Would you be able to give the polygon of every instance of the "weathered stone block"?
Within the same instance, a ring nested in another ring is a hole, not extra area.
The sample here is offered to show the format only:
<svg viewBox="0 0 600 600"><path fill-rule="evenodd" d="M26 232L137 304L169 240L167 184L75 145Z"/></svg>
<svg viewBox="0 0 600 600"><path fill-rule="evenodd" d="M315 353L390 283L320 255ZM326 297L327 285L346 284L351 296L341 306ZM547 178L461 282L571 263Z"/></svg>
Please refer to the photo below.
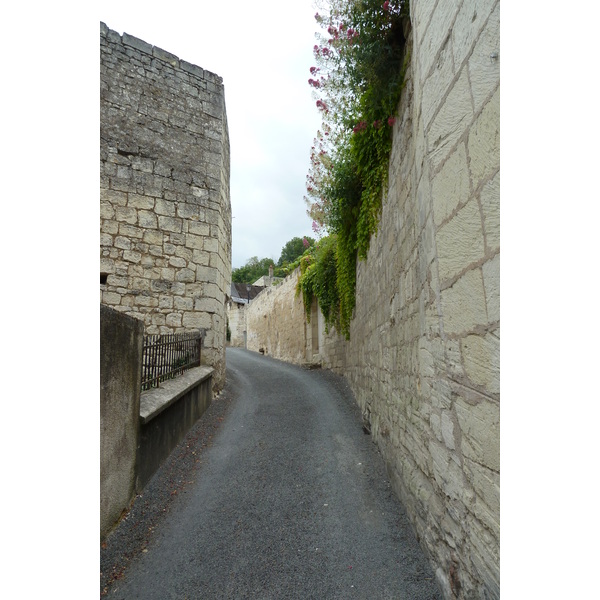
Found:
<svg viewBox="0 0 600 600"><path fill-rule="evenodd" d="M488 318L490 323L500 322L500 255L498 254L488 261L482 266L482 270L484 285Z"/></svg>
<svg viewBox="0 0 600 600"><path fill-rule="evenodd" d="M164 280L172 282L175 281L175 270L174 268L170 268L164 267L165 268L161 268L160 274L160 278Z"/></svg>
<svg viewBox="0 0 600 600"><path fill-rule="evenodd" d="M114 246L121 249L130 250L131 248L131 241L129 238L122 236L117 236L114 240Z"/></svg>
<svg viewBox="0 0 600 600"><path fill-rule="evenodd" d="M201 236L206 237L210 235L210 225L206 223L202 222L188 222L188 232L197 236Z"/></svg>
<svg viewBox="0 0 600 600"><path fill-rule="evenodd" d="M459 464L454 460L451 452L446 448L432 439L429 443L429 452L432 460L431 464L435 480L442 490L444 495L452 499L460 499L463 485L463 473Z"/></svg>
<svg viewBox="0 0 600 600"><path fill-rule="evenodd" d="M138 194L134 193L128 193L127 198L127 206L133 208L139 209L152 210L154 206L155 199L152 197Z"/></svg>
<svg viewBox="0 0 600 600"><path fill-rule="evenodd" d="M148 230L143 230L143 241L147 243L155 245L162 246L164 238L164 234L162 232L155 229Z"/></svg>
<svg viewBox="0 0 600 600"><path fill-rule="evenodd" d="M441 416L441 430L442 436L444 443L448 449L453 450L455 449L454 428L454 422L449 411L442 411Z"/></svg>
<svg viewBox="0 0 600 600"><path fill-rule="evenodd" d="M103 233L113 235L119 233L119 222L112 220L103 220L101 226L101 230Z"/></svg>
<svg viewBox="0 0 600 600"><path fill-rule="evenodd" d="M102 303L110 305L119 305L121 301L121 295L114 292L102 291L101 298Z"/></svg>
<svg viewBox="0 0 600 600"><path fill-rule="evenodd" d="M427 2L417 2L415 7L410 9L417 18L417 35L420 42L415 49L421 67L420 71L423 76L427 76L432 68L441 49L447 41L457 9L456 2L444 2L434 10Z"/></svg>
<svg viewBox="0 0 600 600"><path fill-rule="evenodd" d="M470 183L465 144L459 144L455 151L451 154L437 175L432 180L432 197L434 221L437 228L453 213L457 206L464 204L470 196Z"/></svg>
<svg viewBox="0 0 600 600"><path fill-rule="evenodd" d="M475 405L468 403L461 397L456 397L454 404L462 435L461 442L461 448L463 456L499 473L500 464L499 404L492 401L483 401Z"/></svg>
<svg viewBox="0 0 600 600"><path fill-rule="evenodd" d="M441 299L444 333L452 335L463 334L472 330L478 326L487 324L487 313L482 275L480 269L474 269L469 271L456 281L452 287L446 289L441 292Z"/></svg>
<svg viewBox="0 0 600 600"><path fill-rule="evenodd" d="M200 328L209 330L211 326L211 319L209 314L191 311L189 312L184 312L182 316L182 323L183 327L188 328L192 328L196 329Z"/></svg>
<svg viewBox="0 0 600 600"><path fill-rule="evenodd" d="M142 255L138 252L125 250L123 253L123 260L128 261L133 263L137 263L141 262Z"/></svg>
<svg viewBox="0 0 600 600"><path fill-rule="evenodd" d="M174 308L181 311L190 311L194 309L194 301L192 297L187 296L185 297L175 297L173 304Z"/></svg>
<svg viewBox="0 0 600 600"><path fill-rule="evenodd" d="M204 251L209 252L218 252L219 248L218 247L218 240L215 238L204 238L203 247Z"/></svg>
<svg viewBox="0 0 600 600"><path fill-rule="evenodd" d="M209 283L217 283L217 273L216 269L210 267L204 266L196 266L196 276L198 281Z"/></svg>
<svg viewBox="0 0 600 600"><path fill-rule="evenodd" d="M162 294L164 295L159 295L159 308L164 309L170 309L173 307L174 297L169 294Z"/></svg>
<svg viewBox="0 0 600 600"><path fill-rule="evenodd" d="M457 275L467 267L483 258L485 249L480 210L477 202L474 200L469 202L448 222L440 228L436 235L436 244L438 255L439 278L442 282Z"/></svg>
<svg viewBox="0 0 600 600"><path fill-rule="evenodd" d="M485 180L495 174L499 167L500 156L499 151L500 118L499 109L499 89L485 106L470 131L468 141L469 164L473 188L477 189Z"/></svg>
<svg viewBox="0 0 600 600"><path fill-rule="evenodd" d="M460 76L450 91L439 111L427 131L427 145L431 164L434 169L445 159L472 122L473 116L467 70L463 69Z"/></svg>
<svg viewBox="0 0 600 600"><path fill-rule="evenodd" d="M156 215L152 212L143 210L139 210L138 213L138 223L140 227L145 229L150 230L156 229L158 224Z"/></svg>
<svg viewBox="0 0 600 600"><path fill-rule="evenodd" d="M195 300L194 305L194 309L198 311L203 311L209 313L220 313L223 304L219 302L215 299L211 298L200 298Z"/></svg>
<svg viewBox="0 0 600 600"><path fill-rule="evenodd" d="M127 223L133 225L137 223L137 212L135 209L128 207L116 207L115 212L115 219L122 223Z"/></svg>
<svg viewBox="0 0 600 600"><path fill-rule="evenodd" d="M499 339L495 333L488 333L484 336L471 335L464 338L461 342L461 349L465 371L468 378L476 385L484 388L488 393L497 394L500 392L499 386L500 382L500 343Z"/></svg>
<svg viewBox="0 0 600 600"><path fill-rule="evenodd" d="M196 274L194 270L189 268L183 268L176 272L175 279L179 282L190 283L196 281Z"/></svg>
<svg viewBox="0 0 600 600"><path fill-rule="evenodd" d="M189 232L186 236L186 247L193 249L202 250L205 238L199 235L193 235Z"/></svg>
<svg viewBox="0 0 600 600"><path fill-rule="evenodd" d="M136 226L131 225L126 223L119 223L119 234L127 237L134 238L142 239L144 234L144 230Z"/></svg>
<svg viewBox="0 0 600 600"><path fill-rule="evenodd" d="M182 220L178 218L169 217L163 216L158 216L158 222L159 228L164 231L178 233L182 233Z"/></svg>
<svg viewBox="0 0 600 600"><path fill-rule="evenodd" d="M112 247L113 245L113 237L110 235L103 233L105 234L101 234L100 239L100 245L103 247Z"/></svg>
<svg viewBox="0 0 600 600"><path fill-rule="evenodd" d="M500 4L497 3L495 9L490 16L486 26L479 36L468 62L469 76L473 98L475 112L479 111L481 107L498 85L500 76L499 43L500 38L499 31L499 18Z"/></svg>
<svg viewBox="0 0 600 600"><path fill-rule="evenodd" d="M176 211L174 202L157 198L155 202L154 210L157 215L172 217L176 217L175 216Z"/></svg>
<svg viewBox="0 0 600 600"><path fill-rule="evenodd" d="M479 35L493 5L491 2L483 3L477 0L464 0L462 4L452 31L452 45L455 65L460 65L471 55L473 46Z"/></svg>
<svg viewBox="0 0 600 600"><path fill-rule="evenodd" d="M170 257L169 260L169 265L173 267L180 268L188 266L186 260L180 257L174 256L176 257Z"/></svg>
<svg viewBox="0 0 600 600"><path fill-rule="evenodd" d="M452 52L450 40L448 38L441 48L435 64L435 68L428 72L423 83L422 108L422 117L425 127L427 127L447 92L454 77L454 73Z"/></svg>
<svg viewBox="0 0 600 600"><path fill-rule="evenodd" d="M170 327L180 327L182 324L182 315L179 313L168 313L170 314L166 315L166 319L165 324Z"/></svg>
<svg viewBox="0 0 600 600"><path fill-rule="evenodd" d="M498 171L492 180L486 183L482 188L480 198L483 213L484 231L486 246L489 252L497 252L500 247L500 176Z"/></svg>

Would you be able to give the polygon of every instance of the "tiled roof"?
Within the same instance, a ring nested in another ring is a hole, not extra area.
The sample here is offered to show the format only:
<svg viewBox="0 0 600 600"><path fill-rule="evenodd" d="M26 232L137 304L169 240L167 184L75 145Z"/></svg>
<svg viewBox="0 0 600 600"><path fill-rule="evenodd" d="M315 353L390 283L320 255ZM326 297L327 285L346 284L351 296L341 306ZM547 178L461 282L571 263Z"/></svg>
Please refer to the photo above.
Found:
<svg viewBox="0 0 600 600"><path fill-rule="evenodd" d="M251 285L249 293L246 284L240 283L231 282L231 297L234 302L241 303L247 303L248 299L253 300L264 288L264 286Z"/></svg>

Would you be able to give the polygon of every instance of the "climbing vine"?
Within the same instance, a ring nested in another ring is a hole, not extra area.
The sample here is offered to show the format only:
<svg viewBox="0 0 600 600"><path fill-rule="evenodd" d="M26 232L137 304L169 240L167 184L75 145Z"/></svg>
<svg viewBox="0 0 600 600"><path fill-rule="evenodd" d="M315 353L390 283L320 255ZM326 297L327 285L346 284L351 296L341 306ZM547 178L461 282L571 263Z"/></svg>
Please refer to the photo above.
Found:
<svg viewBox="0 0 600 600"><path fill-rule="evenodd" d="M328 327L332 325L348 338L350 322L355 304L356 261L366 257L372 235L377 232L383 197L387 188L388 165L392 142L392 129L403 83L406 62L403 26L408 13L408 0L324 0L321 13L315 15L316 22L328 33L318 35L319 44L314 45L315 66L311 67L309 83L315 92L316 104L321 113L323 122L311 150L311 164L307 178L307 201L314 230L321 235L328 234L319 247L305 254L299 285L308 315L313 296L317 297Z"/></svg>

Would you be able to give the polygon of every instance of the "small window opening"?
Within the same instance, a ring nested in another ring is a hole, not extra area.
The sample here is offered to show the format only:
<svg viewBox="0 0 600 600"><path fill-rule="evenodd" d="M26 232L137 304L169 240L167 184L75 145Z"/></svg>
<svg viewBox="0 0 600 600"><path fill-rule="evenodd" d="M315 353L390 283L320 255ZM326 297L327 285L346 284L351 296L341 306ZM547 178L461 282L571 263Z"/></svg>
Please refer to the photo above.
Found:
<svg viewBox="0 0 600 600"><path fill-rule="evenodd" d="M107 283L107 281L108 273L100 273L100 284L103 285Z"/></svg>

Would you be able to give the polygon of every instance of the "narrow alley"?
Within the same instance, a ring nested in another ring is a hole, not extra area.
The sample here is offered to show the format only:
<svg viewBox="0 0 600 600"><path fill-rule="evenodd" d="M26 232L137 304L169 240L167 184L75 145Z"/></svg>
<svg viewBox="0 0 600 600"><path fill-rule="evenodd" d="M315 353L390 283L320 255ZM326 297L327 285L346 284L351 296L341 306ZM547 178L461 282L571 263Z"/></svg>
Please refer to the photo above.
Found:
<svg viewBox="0 0 600 600"><path fill-rule="evenodd" d="M383 599L432 600L441 598L434 575L414 535L404 510L393 492L375 444L363 430L359 411L345 380L325 370L308 370L238 348L227 348L227 393L232 400L209 444L186 448L187 454L201 457L187 476L190 481L183 493L175 494L166 511L159 503L153 504L152 491L168 475L166 467L160 469L136 503L144 503L144 512L166 512L156 523L146 546L132 555L121 575L103 588L103 597L125 600L298 599ZM103 554L104 569L110 567L109 554L116 555L126 536L137 536L134 509L109 536Z"/></svg>

